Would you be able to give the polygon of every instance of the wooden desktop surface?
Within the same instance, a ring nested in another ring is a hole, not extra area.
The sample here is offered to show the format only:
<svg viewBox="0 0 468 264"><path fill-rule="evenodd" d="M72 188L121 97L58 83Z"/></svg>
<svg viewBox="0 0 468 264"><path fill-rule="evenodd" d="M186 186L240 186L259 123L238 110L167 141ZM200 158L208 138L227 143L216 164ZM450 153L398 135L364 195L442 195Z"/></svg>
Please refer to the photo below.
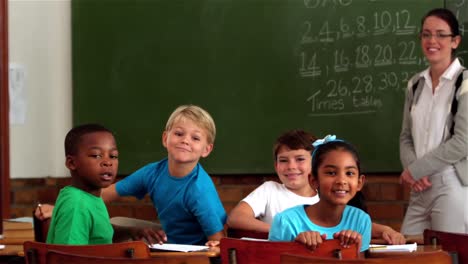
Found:
<svg viewBox="0 0 468 264"><path fill-rule="evenodd" d="M0 249L0 256L24 256L23 251L23 243L26 241L34 241L34 236L30 237L5 237L1 239L0 240L0 245L5 245L5 249Z"/></svg>
<svg viewBox="0 0 468 264"><path fill-rule="evenodd" d="M369 251L367 258L379 258L392 257L417 253L431 252L438 251L442 251L441 246L425 245L418 245L416 251L412 252L373 252Z"/></svg>
<svg viewBox="0 0 468 264"><path fill-rule="evenodd" d="M5 249L0 249L0 256L24 256L23 247L23 242L28 241L34 240L34 238L17 238L13 239L0 239L0 245L5 245ZM199 256L216 257L220 256L220 247L213 247L206 251L188 252L152 252L150 253L152 257L169 256Z"/></svg>
<svg viewBox="0 0 468 264"><path fill-rule="evenodd" d="M34 241L34 237L30 237L32 238L6 238L0 239L0 244L5 245L24 245L22 244L26 241Z"/></svg>
<svg viewBox="0 0 468 264"><path fill-rule="evenodd" d="M220 255L219 248L217 248L217 250L198 252L152 252L149 254L153 257L170 256L198 256L217 257ZM22 244L20 245L5 245L5 249L0 249L0 256L24 256L23 246Z"/></svg>
<svg viewBox="0 0 468 264"><path fill-rule="evenodd" d="M0 256L24 256L23 249L23 243L26 241L34 241L34 237L29 237L31 238L6 238L0 239L0 245L5 245L5 249L0 249Z"/></svg>
<svg viewBox="0 0 468 264"><path fill-rule="evenodd" d="M0 239L0 244L5 245L5 248L0 250L0 256L24 256L23 249L23 245L24 241L34 240L33 236L32 238L6 238ZM151 252L150 254L155 257L162 256L178 256L197 255L201 255L211 257L220 257L220 247L214 247L206 251L188 252ZM395 256L399 254L412 254L407 252L370 252L369 257L373 258ZM427 252L441 250L440 246L424 245L418 243L417 252ZM409 242L421 242L420 240L408 239ZM372 243L378 243L382 241L373 240Z"/></svg>
<svg viewBox="0 0 468 264"><path fill-rule="evenodd" d="M5 245L5 248L1 249L0 250L0 256L24 256L23 251L23 246L22 244L20 245ZM0 242L1 244L1 240Z"/></svg>

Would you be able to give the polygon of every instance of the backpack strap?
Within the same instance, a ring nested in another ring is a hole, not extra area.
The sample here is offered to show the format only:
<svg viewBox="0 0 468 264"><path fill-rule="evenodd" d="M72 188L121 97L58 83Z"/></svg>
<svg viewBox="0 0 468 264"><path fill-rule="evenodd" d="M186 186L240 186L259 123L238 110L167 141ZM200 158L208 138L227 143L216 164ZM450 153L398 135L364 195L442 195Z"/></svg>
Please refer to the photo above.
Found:
<svg viewBox="0 0 468 264"><path fill-rule="evenodd" d="M412 91L413 95L414 95L417 89L420 79L419 79L413 84L412 89Z"/></svg>
<svg viewBox="0 0 468 264"><path fill-rule="evenodd" d="M419 94L416 94L416 91L419 89L417 88L424 85L424 79L423 77L419 77L414 83L412 87L412 92L410 101L412 102L409 105L409 112L411 112L413 104L413 102L418 98L415 98L419 96Z"/></svg>
<svg viewBox="0 0 468 264"><path fill-rule="evenodd" d="M463 76L467 75L468 71L468 70L463 70L458 76L456 81L455 84L455 89L453 98L451 106L451 113L454 117L457 112L458 106L457 94L460 87L464 79L468 79L468 76L466 78ZM451 127L450 130L450 134L453 135L454 133L454 127L455 123L453 122Z"/></svg>

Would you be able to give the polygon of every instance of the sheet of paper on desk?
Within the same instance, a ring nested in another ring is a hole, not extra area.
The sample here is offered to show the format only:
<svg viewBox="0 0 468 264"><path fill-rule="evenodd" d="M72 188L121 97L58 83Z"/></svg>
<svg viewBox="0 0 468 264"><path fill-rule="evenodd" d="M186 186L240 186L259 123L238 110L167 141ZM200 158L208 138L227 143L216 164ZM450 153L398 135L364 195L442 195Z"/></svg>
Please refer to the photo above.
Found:
<svg viewBox="0 0 468 264"><path fill-rule="evenodd" d="M5 245L0 245L0 249L4 249L5 247Z"/></svg>
<svg viewBox="0 0 468 264"><path fill-rule="evenodd" d="M17 218L5 219L5 221L16 222L22 222L33 223L33 218L31 217L19 217Z"/></svg>
<svg viewBox="0 0 468 264"><path fill-rule="evenodd" d="M175 251L182 252L201 251L206 250L210 247L206 246L189 245L181 244L169 244L165 243L167 244L155 244L149 245L150 249L165 251Z"/></svg>
<svg viewBox="0 0 468 264"><path fill-rule="evenodd" d="M241 237L242 240L246 240L257 241L268 241L268 239L251 238L249 237Z"/></svg>
<svg viewBox="0 0 468 264"><path fill-rule="evenodd" d="M372 252L411 252L416 251L417 247L417 244L415 243L411 244L395 245L390 245L370 244L369 246L369 250Z"/></svg>

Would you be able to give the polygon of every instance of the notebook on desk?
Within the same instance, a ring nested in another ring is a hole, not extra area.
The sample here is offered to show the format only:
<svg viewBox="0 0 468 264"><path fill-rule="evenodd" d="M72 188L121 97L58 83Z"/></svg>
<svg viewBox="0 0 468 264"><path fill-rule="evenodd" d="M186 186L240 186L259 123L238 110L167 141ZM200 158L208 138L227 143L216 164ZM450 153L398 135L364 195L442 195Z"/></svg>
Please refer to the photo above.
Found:
<svg viewBox="0 0 468 264"><path fill-rule="evenodd" d="M209 249L209 247L207 246L192 245L178 244L170 244L166 243L164 244L153 244L149 245L150 251L162 251L183 252L204 251L205 251Z"/></svg>
<svg viewBox="0 0 468 264"><path fill-rule="evenodd" d="M393 245L388 245L374 244L370 244L369 246L369 250L372 252L411 252L416 251L417 247L417 244L415 243L411 243L413 244Z"/></svg>

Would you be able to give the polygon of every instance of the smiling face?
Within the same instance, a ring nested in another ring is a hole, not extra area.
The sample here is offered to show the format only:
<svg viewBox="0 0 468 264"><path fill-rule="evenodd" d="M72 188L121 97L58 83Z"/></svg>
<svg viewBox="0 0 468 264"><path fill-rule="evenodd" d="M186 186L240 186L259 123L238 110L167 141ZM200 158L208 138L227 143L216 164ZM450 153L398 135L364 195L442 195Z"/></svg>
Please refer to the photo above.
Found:
<svg viewBox="0 0 468 264"><path fill-rule="evenodd" d="M278 151L277 156L275 163L275 170L281 181L288 189L296 193L300 193L303 189L310 189L309 183L309 179L311 174L311 153L304 149L292 150L285 146L281 146Z"/></svg>
<svg viewBox="0 0 468 264"><path fill-rule="evenodd" d="M427 35L425 37L421 37L421 44L423 52L428 61L432 65L436 64L438 65L442 65L445 67L449 66L452 60L452 49L456 49L461 41L460 36L454 36L448 23L444 20L438 17L434 16L428 16L424 21L422 27L421 36ZM433 37L427 37L431 35Z"/></svg>
<svg viewBox="0 0 468 264"><path fill-rule="evenodd" d="M321 201L336 205L346 205L362 187L364 182L364 176L360 176L358 167L354 156L348 151L338 149L340 150L332 150L325 154L322 161L317 169L317 175L314 183L319 190Z"/></svg>
<svg viewBox="0 0 468 264"><path fill-rule="evenodd" d="M207 132L202 128L189 119L181 117L175 122L170 129L164 132L162 140L164 146L167 150L168 154L168 158L171 163L180 164L186 164L195 166L195 165L201 157L207 157L213 148L213 144L209 144L207 138Z"/></svg>
<svg viewBox="0 0 468 264"><path fill-rule="evenodd" d="M72 185L83 190L98 196L100 195L101 188L105 188L113 183L117 174L118 166L118 152L113 134L101 130L100 132L96 132L85 134L80 138L76 153L66 156L66 165L72 175Z"/></svg>

